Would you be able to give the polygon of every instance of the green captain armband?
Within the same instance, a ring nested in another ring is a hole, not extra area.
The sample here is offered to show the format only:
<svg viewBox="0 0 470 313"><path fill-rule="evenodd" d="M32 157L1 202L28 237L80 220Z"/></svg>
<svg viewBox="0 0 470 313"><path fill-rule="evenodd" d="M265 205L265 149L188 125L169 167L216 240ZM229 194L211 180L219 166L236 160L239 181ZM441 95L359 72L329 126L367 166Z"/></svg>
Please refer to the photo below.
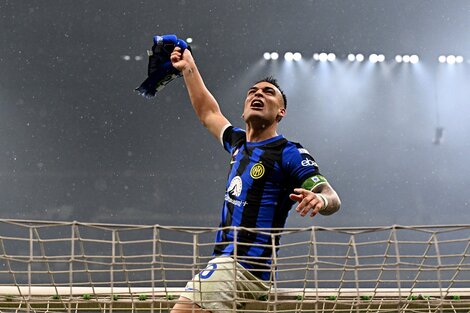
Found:
<svg viewBox="0 0 470 313"><path fill-rule="evenodd" d="M327 182L326 178L321 175L317 174L317 175L312 176L307 179L302 183L301 188L308 190L312 190L317 186L321 184L327 183Z"/></svg>

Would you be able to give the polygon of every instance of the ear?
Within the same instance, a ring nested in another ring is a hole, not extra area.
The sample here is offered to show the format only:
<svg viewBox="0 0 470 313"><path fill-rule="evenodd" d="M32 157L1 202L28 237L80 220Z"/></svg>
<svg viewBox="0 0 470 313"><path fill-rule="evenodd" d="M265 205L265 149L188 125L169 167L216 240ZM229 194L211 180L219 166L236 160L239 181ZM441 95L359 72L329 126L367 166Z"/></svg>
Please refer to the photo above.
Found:
<svg viewBox="0 0 470 313"><path fill-rule="evenodd" d="M281 108L278 113L277 120L279 123L282 119L286 114L286 110L285 108Z"/></svg>

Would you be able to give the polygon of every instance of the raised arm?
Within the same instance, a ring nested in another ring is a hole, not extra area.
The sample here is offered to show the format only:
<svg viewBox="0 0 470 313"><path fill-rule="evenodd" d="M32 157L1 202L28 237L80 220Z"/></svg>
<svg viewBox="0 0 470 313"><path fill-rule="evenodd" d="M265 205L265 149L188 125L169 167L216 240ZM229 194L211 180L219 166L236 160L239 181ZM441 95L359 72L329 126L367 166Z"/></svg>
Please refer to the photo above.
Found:
<svg viewBox="0 0 470 313"><path fill-rule="evenodd" d="M230 123L221 112L218 104L216 100L204 84L202 77L199 72L190 51L186 48L182 54L180 48L176 47L171 55L171 62L175 68L182 72L191 102L196 114L201 122L216 138L220 140L221 132L224 127L230 124Z"/></svg>

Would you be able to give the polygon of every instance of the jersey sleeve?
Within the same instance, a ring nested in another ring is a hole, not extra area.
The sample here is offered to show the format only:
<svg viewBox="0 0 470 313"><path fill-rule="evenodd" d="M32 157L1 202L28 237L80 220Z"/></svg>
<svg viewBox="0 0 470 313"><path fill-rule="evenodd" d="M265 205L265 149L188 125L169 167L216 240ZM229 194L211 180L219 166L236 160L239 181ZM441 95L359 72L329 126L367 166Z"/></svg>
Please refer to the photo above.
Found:
<svg viewBox="0 0 470 313"><path fill-rule="evenodd" d="M291 143L284 153L283 158L283 165L288 171L291 179L295 187L304 187L304 183L310 180L315 183L317 179L313 179L313 177L322 177L320 173L318 165L315 160L310 154L307 150L297 143ZM312 188L315 186L313 184Z"/></svg>
<svg viewBox="0 0 470 313"><path fill-rule="evenodd" d="M224 149L230 153L232 152L235 147L238 147L246 141L246 132L242 129L231 126L228 126L224 131L222 135L222 143L224 147Z"/></svg>

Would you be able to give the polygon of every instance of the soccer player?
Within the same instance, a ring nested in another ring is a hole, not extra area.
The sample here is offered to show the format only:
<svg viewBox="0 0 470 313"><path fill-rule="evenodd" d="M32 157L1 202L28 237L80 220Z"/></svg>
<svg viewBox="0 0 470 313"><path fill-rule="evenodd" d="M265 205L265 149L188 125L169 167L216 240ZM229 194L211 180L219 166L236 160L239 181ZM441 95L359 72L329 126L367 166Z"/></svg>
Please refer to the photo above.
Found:
<svg viewBox="0 0 470 313"><path fill-rule="evenodd" d="M296 211L303 217L308 216L312 217L317 214L330 215L340 208L340 200L336 192L321 174L315 161L308 151L299 144L289 141L277 133L278 124L286 114L287 98L275 80L269 77L259 81L249 88L245 99L242 117L245 123L245 130L233 127L222 113L216 100L206 87L189 50L176 47L171 55L171 62L176 69L182 72L192 105L201 122L220 142L231 155L230 168L222 212L220 227L228 227L217 232L214 256L205 270L195 276L187 285L178 302L172 309L172 313L207 312L230 312L243 307L243 302L234 299L257 299L268 292L273 273L271 262L272 256L271 237L268 233L251 232L243 229L236 232L228 226L236 226L250 228L284 228L288 213L294 203L297 202ZM275 245L278 245L279 235L276 240Z"/></svg>

